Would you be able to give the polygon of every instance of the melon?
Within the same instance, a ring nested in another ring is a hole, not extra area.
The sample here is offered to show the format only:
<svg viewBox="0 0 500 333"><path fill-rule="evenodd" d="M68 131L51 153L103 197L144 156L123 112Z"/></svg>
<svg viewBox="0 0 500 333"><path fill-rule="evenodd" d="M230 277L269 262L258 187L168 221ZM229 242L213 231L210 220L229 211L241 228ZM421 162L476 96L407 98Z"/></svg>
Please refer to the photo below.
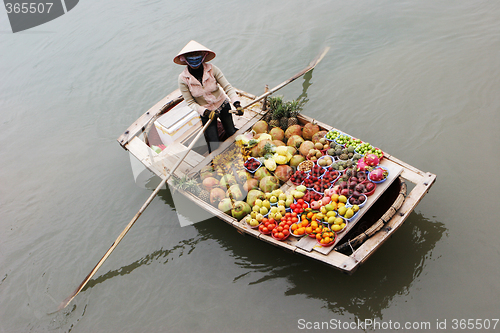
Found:
<svg viewBox="0 0 500 333"><path fill-rule="evenodd" d="M291 147L299 148L300 146L304 141L304 140L301 136L297 135L293 135L288 139L287 144L287 146L293 146Z"/></svg>
<svg viewBox="0 0 500 333"><path fill-rule="evenodd" d="M281 146L285 146L287 145L283 142L279 140L273 140L272 143L274 145L277 147Z"/></svg>
<svg viewBox="0 0 500 333"><path fill-rule="evenodd" d="M313 135L320 131L319 125L311 123L308 123L304 125L302 132L302 137L306 140L312 140Z"/></svg>
<svg viewBox="0 0 500 333"><path fill-rule="evenodd" d="M291 177L293 173L293 169L288 165L279 165L276 169L274 173L275 177L280 181L284 183L285 182L287 182L290 177Z"/></svg>
<svg viewBox="0 0 500 333"><path fill-rule="evenodd" d="M255 133L267 133L268 129L268 125L264 120L260 120L254 124L252 128Z"/></svg>
<svg viewBox="0 0 500 333"><path fill-rule="evenodd" d="M327 133L327 131L320 131L316 133L315 133L312 138L312 142L314 143L319 142L320 139L324 137Z"/></svg>
<svg viewBox="0 0 500 333"><path fill-rule="evenodd" d="M301 162L305 161L305 157L301 155L294 155L290 160L290 166L296 168Z"/></svg>
<svg viewBox="0 0 500 333"><path fill-rule="evenodd" d="M264 192L271 192L279 188L280 186L280 184L277 178L273 176L267 176L263 178L262 178L259 184L259 186L262 190Z"/></svg>
<svg viewBox="0 0 500 333"><path fill-rule="evenodd" d="M283 141L285 137L285 132L279 127L273 127L269 132L269 133L272 137L272 140L278 140Z"/></svg>
<svg viewBox="0 0 500 333"><path fill-rule="evenodd" d="M306 140L300 145L299 149L299 153L303 156L306 157L310 150L314 148L314 144L312 141Z"/></svg>
<svg viewBox="0 0 500 333"><path fill-rule="evenodd" d="M297 124L298 125L293 125L287 128L287 129L285 132L285 139L287 140L294 135L302 136L302 128L301 126Z"/></svg>
<svg viewBox="0 0 500 333"><path fill-rule="evenodd" d="M259 181L265 177L267 176L271 176L271 173L266 169L268 168L263 168L261 167L255 172L254 177L256 179Z"/></svg>

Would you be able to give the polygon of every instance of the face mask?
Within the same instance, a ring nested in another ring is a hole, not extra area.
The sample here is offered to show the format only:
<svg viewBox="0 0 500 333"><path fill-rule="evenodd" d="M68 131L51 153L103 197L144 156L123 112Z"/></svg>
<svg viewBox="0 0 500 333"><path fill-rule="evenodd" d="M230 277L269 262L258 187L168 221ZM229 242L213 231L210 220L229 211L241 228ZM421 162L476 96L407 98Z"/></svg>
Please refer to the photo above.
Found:
<svg viewBox="0 0 500 333"><path fill-rule="evenodd" d="M187 56L185 57L186 61L191 68L196 68L200 66L203 61L205 57L205 55L201 55L197 56Z"/></svg>

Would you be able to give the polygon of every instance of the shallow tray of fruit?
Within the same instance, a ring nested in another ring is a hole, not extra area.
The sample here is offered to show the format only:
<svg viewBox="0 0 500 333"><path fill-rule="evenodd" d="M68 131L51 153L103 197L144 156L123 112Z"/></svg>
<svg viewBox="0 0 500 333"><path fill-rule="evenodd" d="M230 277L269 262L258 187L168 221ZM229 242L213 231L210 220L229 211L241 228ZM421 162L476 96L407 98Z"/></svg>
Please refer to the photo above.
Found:
<svg viewBox="0 0 500 333"><path fill-rule="evenodd" d="M331 246L335 243L335 242L337 238L337 234L327 227L323 227L325 228L322 228L321 232L316 234L316 239L319 245L326 247Z"/></svg>
<svg viewBox="0 0 500 333"><path fill-rule="evenodd" d="M306 229L310 224L308 220L306 219L305 219L291 225L290 230L291 235L298 238L302 237L306 235Z"/></svg>
<svg viewBox="0 0 500 333"><path fill-rule="evenodd" d="M381 183L388 179L389 173L389 172L386 168L380 167L376 167L375 169L369 172L368 177L369 180L374 183Z"/></svg>
<svg viewBox="0 0 500 333"><path fill-rule="evenodd" d="M251 173L255 173L257 170L262 164L261 162L254 158L250 158L245 161L244 166L246 170L247 171Z"/></svg>

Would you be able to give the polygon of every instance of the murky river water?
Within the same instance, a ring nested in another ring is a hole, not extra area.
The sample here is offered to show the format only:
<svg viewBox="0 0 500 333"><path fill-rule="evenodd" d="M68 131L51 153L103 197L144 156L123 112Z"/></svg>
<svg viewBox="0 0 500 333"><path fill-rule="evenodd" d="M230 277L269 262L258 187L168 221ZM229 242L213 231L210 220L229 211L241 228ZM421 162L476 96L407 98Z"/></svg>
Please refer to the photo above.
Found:
<svg viewBox="0 0 500 333"><path fill-rule="evenodd" d="M482 324L500 317L498 198L500 194L498 177L500 130L500 4L495 1L231 1L214 3L198 1L81 1L71 12L49 23L12 35L5 10L0 9L0 332L304 332L316 322L347 323L369 320L378 321L381 327L362 326L341 331L391 331L388 322L410 323L418 331L435 331L438 323L449 331L462 319L478 319ZM260 95L266 83L273 87L304 67L326 45L332 49L308 79L301 79L281 90L287 100L306 92L310 101L303 112L371 143L419 169L437 174L437 182L405 224L351 277L312 261L280 250L249 237L241 237L233 228L215 219L184 228L179 225L168 191L161 192L85 289L64 311L48 315L77 287L152 192L134 183L128 155L115 140L141 114L175 88L180 67L171 60L191 38L217 51L215 62L236 87Z"/></svg>

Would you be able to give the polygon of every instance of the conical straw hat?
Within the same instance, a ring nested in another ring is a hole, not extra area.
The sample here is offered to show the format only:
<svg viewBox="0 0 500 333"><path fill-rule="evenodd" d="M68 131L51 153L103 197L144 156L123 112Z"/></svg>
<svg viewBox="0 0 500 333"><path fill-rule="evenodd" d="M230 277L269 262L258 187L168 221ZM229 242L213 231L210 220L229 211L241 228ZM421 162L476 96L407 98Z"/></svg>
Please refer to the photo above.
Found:
<svg viewBox="0 0 500 333"><path fill-rule="evenodd" d="M215 58L216 54L211 50L193 40L190 41L190 42L186 44L183 49L179 52L177 56L173 59L174 63L181 65L186 65L185 61L182 61L180 58L181 55L184 55L191 52L202 51L207 52L204 62L207 62Z"/></svg>

